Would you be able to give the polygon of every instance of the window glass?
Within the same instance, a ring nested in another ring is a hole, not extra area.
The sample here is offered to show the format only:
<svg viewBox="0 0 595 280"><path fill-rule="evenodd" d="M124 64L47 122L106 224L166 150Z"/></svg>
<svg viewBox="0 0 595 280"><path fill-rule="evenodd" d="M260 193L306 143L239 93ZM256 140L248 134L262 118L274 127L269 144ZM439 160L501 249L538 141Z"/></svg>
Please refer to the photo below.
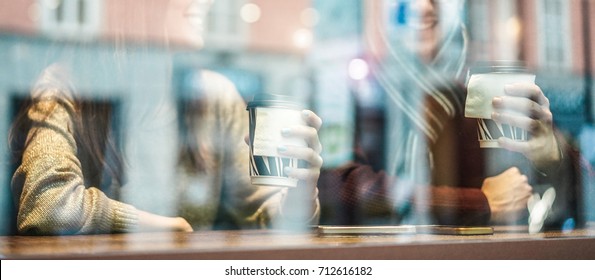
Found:
<svg viewBox="0 0 595 280"><path fill-rule="evenodd" d="M77 40L87 40L95 36L100 30L101 17L103 16L102 1L74 0L41 0L29 7L31 13L38 15L38 27L49 36L68 38L74 38Z"/></svg>
<svg viewBox="0 0 595 280"><path fill-rule="evenodd" d="M0 193L1 234L60 235L125 233L140 231L198 231L252 229L287 229L301 233L317 225L406 225L519 226L523 232L570 231L588 226L595 218L594 151L594 74L595 3L588 1L536 0L527 1L463 0L283 1L263 0L25 0L0 2L0 180L5 184Z"/></svg>

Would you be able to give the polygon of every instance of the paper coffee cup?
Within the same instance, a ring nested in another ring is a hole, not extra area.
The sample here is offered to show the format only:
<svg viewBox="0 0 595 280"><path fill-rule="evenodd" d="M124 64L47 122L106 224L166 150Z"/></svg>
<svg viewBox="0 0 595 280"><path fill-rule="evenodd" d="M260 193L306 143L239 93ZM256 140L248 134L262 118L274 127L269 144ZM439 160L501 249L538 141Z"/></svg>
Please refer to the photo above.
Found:
<svg viewBox="0 0 595 280"><path fill-rule="evenodd" d="M519 128L504 124L497 123L491 119L493 110L492 101L494 97L502 96L506 95L504 89L506 85L517 83L534 83L535 79L535 75L527 72L525 67L521 62L511 61L500 61L496 62L481 63L469 69L467 88L467 96L465 104L465 117L478 119L478 138L481 148L499 148L498 138L505 137L519 141L527 141L528 136L527 132Z"/></svg>
<svg viewBox="0 0 595 280"><path fill-rule="evenodd" d="M498 148L500 147L497 140L501 137L506 137L514 140L521 141L528 141L528 134L525 130L505 124L501 124L496 122L491 119L477 119L478 125L478 137L479 143L481 148Z"/></svg>
<svg viewBox="0 0 595 280"><path fill-rule="evenodd" d="M300 160L278 154L278 146L308 146L304 139L283 137L281 133L282 129L296 125L304 125L301 112L304 106L293 98L289 96L266 94L260 94L255 96L253 101L248 103L247 109L249 113L250 163L249 170L252 184L257 185L280 186L293 187L297 186L298 180L287 176L284 171L285 167L297 168L300 167Z"/></svg>

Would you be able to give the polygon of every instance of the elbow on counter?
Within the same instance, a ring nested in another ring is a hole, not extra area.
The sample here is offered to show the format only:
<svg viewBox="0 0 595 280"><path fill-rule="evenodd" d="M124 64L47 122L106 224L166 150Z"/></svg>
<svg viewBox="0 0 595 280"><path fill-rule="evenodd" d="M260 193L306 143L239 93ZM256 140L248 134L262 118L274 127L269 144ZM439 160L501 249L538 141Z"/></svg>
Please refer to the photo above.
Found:
<svg viewBox="0 0 595 280"><path fill-rule="evenodd" d="M21 196L18 207L17 220L17 229L19 234L26 235L68 235L88 233L91 229L87 224L92 224L92 220L89 210L93 208L93 203L87 203L95 199L84 195L86 191L82 185L80 190L75 189L66 191L59 189L50 188L29 193L25 193Z"/></svg>
<svg viewBox="0 0 595 280"><path fill-rule="evenodd" d="M83 223L81 217L64 206L56 205L36 205L33 207L19 207L17 219L17 230L20 235L70 235L82 233Z"/></svg>
<svg viewBox="0 0 595 280"><path fill-rule="evenodd" d="M20 235L64 235L87 234L100 234L135 231L138 225L138 212L135 207L107 198L101 191L94 187L86 188L82 185L70 190L67 195L59 191L46 190L34 196L21 197L17 217L17 229Z"/></svg>

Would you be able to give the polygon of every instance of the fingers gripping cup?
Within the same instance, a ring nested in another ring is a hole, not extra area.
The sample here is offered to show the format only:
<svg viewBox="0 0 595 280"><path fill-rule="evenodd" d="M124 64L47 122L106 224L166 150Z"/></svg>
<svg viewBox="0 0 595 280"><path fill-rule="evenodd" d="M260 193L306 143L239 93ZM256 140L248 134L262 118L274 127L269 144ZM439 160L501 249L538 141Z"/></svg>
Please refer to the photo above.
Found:
<svg viewBox="0 0 595 280"><path fill-rule="evenodd" d="M505 137L518 141L528 141L528 132L522 129L505 124L495 122L491 117L493 109L492 106L492 98L506 95L504 89L507 84L520 83L534 83L535 79L535 75L527 72L525 67L521 62L511 61L501 61L497 62L482 63L470 68L468 75L467 90L467 95L465 107L465 117L470 118L476 118L478 123L478 139L481 148L499 148L498 138Z"/></svg>
<svg viewBox="0 0 595 280"><path fill-rule="evenodd" d="M249 115L250 161L250 174L252 184L257 185L280 186L293 187L297 186L298 180L287 176L284 171L285 167L298 168L300 164L300 160L278 154L278 147L283 146L287 147L294 146L307 146L306 141L300 138L283 137L281 133L282 129L305 124L301 112L304 106L293 98L289 96L266 94L255 95L253 102L249 102L247 108Z"/></svg>

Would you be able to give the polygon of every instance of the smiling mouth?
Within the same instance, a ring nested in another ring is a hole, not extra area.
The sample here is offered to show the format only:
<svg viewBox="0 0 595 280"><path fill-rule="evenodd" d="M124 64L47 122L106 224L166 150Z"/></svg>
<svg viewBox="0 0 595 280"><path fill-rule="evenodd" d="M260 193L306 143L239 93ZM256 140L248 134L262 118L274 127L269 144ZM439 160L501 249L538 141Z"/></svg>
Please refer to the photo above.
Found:
<svg viewBox="0 0 595 280"><path fill-rule="evenodd" d="M437 17L433 16L428 16L424 17L420 17L415 19L410 22L409 26L417 30L426 30L434 28L438 23L438 21Z"/></svg>
<svg viewBox="0 0 595 280"><path fill-rule="evenodd" d="M200 14L194 13L187 13L183 15L194 28L202 30L204 27L204 16Z"/></svg>
<svg viewBox="0 0 595 280"><path fill-rule="evenodd" d="M184 17L189 18L204 18L206 16L205 13L197 12L186 12L185 14L184 12Z"/></svg>

